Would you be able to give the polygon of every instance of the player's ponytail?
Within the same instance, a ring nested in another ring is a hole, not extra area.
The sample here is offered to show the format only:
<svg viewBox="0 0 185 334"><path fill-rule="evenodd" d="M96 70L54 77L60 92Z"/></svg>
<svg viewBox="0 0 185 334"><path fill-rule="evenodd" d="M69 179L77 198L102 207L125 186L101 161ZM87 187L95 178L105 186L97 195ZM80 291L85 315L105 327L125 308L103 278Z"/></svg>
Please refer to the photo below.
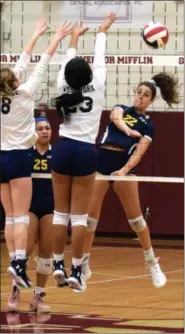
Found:
<svg viewBox="0 0 185 334"><path fill-rule="evenodd" d="M166 101L169 106L172 107L172 104L177 104L180 102L179 93L180 86L178 83L178 78L172 74L168 74L164 72L155 75L148 81L144 81L139 84L138 87L144 85L150 88L152 93L152 101L153 101L157 93L156 88L157 86L160 89L162 98Z"/></svg>
<svg viewBox="0 0 185 334"><path fill-rule="evenodd" d="M4 68L0 69L0 92L1 96L10 96L10 97L15 95L14 91L16 90L15 81L17 80L15 75L13 71L9 68Z"/></svg>
<svg viewBox="0 0 185 334"><path fill-rule="evenodd" d="M180 102L179 93L180 86L178 83L178 78L170 73L168 74L164 72L162 72L160 73L155 75L151 78L153 79L157 87L159 87L161 92L162 97L167 103L171 108L172 104L177 104Z"/></svg>
<svg viewBox="0 0 185 334"><path fill-rule="evenodd" d="M75 112L73 107L83 102L84 99L81 91L75 91L74 93L70 94L65 93L60 96L56 98L56 109L58 114L61 119L61 121L65 123L70 123L71 113Z"/></svg>

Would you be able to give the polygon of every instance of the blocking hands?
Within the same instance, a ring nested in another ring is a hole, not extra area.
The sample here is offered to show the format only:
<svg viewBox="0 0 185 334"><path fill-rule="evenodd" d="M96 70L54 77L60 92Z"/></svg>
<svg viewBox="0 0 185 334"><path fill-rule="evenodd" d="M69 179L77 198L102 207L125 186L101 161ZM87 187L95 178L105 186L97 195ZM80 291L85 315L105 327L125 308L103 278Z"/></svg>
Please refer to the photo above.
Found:
<svg viewBox="0 0 185 334"><path fill-rule="evenodd" d="M99 26L99 31L97 32L106 32L115 21L116 21L117 17L115 13L110 13L106 18L103 23Z"/></svg>

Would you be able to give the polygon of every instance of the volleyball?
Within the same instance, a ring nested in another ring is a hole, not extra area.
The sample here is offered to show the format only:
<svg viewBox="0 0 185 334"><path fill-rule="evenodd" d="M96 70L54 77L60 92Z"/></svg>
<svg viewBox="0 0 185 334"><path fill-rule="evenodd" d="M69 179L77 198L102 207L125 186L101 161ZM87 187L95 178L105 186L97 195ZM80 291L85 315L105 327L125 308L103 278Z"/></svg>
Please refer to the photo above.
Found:
<svg viewBox="0 0 185 334"><path fill-rule="evenodd" d="M156 49L160 48L164 48L167 42L168 42L169 34L168 28L164 25L160 23L156 22L152 22L146 25L145 25L142 31L142 37L146 44L150 47Z"/></svg>

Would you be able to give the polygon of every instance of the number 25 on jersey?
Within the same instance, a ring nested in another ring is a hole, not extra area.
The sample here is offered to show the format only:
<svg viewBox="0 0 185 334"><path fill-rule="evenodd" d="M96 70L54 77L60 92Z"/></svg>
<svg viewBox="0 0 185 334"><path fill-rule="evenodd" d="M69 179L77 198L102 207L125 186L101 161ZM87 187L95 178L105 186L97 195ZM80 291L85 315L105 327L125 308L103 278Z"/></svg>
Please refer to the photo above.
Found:
<svg viewBox="0 0 185 334"><path fill-rule="evenodd" d="M34 168L33 166L34 171L39 171L43 170L41 171L46 171L48 168L48 164L46 159L41 159L43 160L39 159L35 159L34 162Z"/></svg>

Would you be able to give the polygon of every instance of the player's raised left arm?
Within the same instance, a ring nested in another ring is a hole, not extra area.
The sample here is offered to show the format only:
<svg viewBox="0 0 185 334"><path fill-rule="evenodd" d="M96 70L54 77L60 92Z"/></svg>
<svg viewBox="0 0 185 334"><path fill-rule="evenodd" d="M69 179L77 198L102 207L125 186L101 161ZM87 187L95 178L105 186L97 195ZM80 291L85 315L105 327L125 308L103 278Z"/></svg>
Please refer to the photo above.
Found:
<svg viewBox="0 0 185 334"><path fill-rule="evenodd" d="M60 28L55 27L55 33L48 47L47 47L40 60L32 74L29 78L27 82L25 84L21 85L19 89L21 89L26 92L30 95L34 94L35 92L42 80L43 75L45 72L49 63L57 48L61 40L62 40L69 34L70 34L73 27L70 23L65 22Z"/></svg>
<svg viewBox="0 0 185 334"><path fill-rule="evenodd" d="M64 76L64 70L67 63L72 59L76 57L76 54L79 37L85 33L89 28L87 27L83 27L83 26L82 22L78 23L79 22L76 22L73 29L71 33L71 37L68 49L66 53L66 57L62 65L58 75L57 84L58 89L60 90Z"/></svg>
<svg viewBox="0 0 185 334"><path fill-rule="evenodd" d="M96 39L94 53L93 73L93 76L100 87L104 87L106 78L106 72L105 59L106 39L106 33L107 31L116 20L117 18L115 14L111 13L99 27L98 32L96 36Z"/></svg>
<svg viewBox="0 0 185 334"><path fill-rule="evenodd" d="M14 71L18 78L19 77L20 79L21 74L26 71L28 64L30 60L30 57L32 53L32 51L36 43L40 36L42 36L45 32L47 28L47 22L44 18L40 18L36 23L36 26L34 31L29 41L24 48L24 49L21 55L14 68Z"/></svg>

